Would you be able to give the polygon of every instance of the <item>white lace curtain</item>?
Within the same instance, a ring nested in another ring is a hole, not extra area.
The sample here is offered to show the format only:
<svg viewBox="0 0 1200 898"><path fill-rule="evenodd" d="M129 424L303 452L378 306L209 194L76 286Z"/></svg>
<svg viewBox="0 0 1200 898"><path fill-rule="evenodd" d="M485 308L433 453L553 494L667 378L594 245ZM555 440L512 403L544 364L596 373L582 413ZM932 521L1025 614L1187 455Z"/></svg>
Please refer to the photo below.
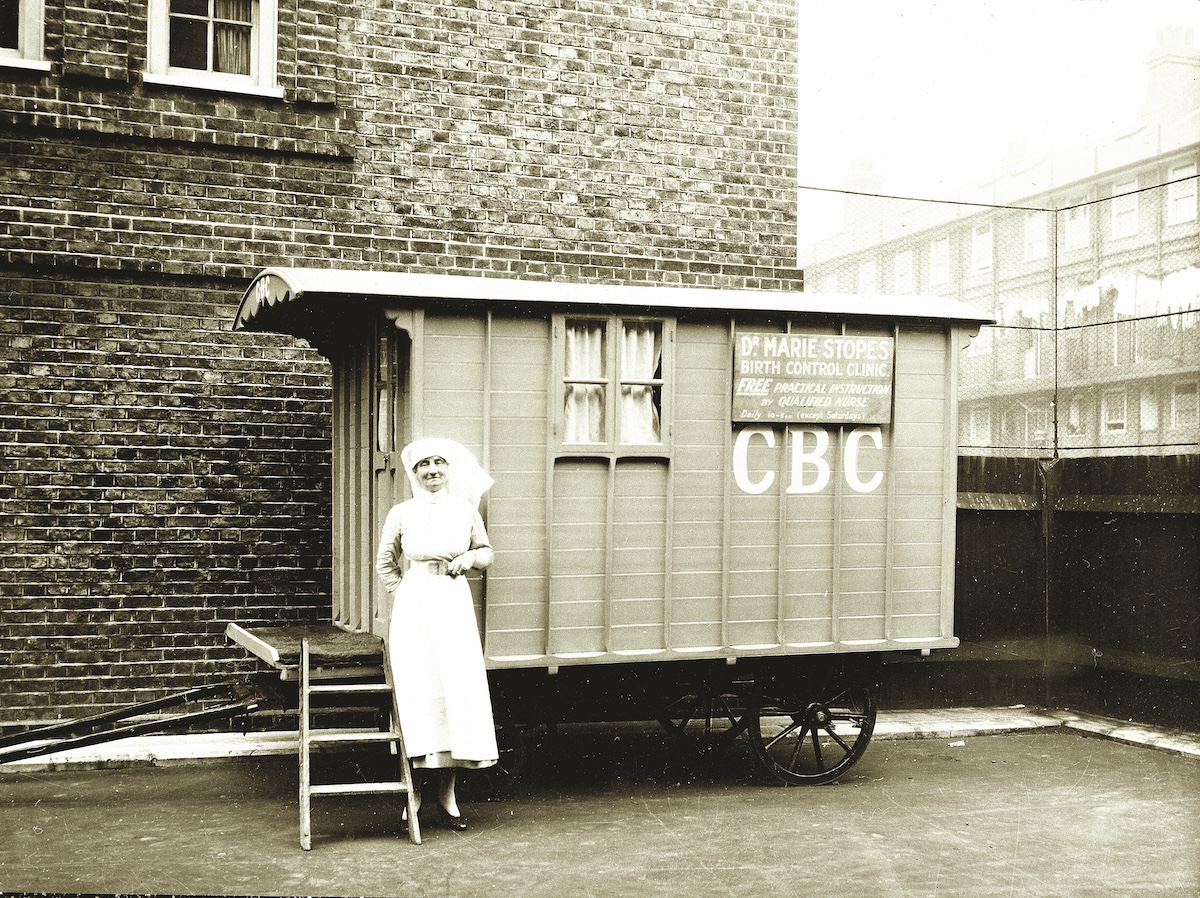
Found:
<svg viewBox="0 0 1200 898"><path fill-rule="evenodd" d="M605 418L607 381L606 376L605 325L600 322L568 322L565 332L565 374L564 443L606 443L606 423Z"/></svg>
<svg viewBox="0 0 1200 898"><path fill-rule="evenodd" d="M662 342L660 324L653 322L634 322L623 325L621 352L621 375L622 379L619 409L621 442L628 444L646 444L660 442L660 406L661 386L656 381L661 375Z"/></svg>
<svg viewBox="0 0 1200 898"><path fill-rule="evenodd" d="M565 328L564 443L608 443L608 392L611 381L607 367L606 323L591 321L569 321ZM660 418L662 330L658 322L626 322L621 325L618 356L619 390L616 414L620 442L624 444L644 444L660 442Z"/></svg>
<svg viewBox="0 0 1200 898"><path fill-rule="evenodd" d="M252 0L215 0L214 17L214 71L246 75L251 75L251 52Z"/></svg>

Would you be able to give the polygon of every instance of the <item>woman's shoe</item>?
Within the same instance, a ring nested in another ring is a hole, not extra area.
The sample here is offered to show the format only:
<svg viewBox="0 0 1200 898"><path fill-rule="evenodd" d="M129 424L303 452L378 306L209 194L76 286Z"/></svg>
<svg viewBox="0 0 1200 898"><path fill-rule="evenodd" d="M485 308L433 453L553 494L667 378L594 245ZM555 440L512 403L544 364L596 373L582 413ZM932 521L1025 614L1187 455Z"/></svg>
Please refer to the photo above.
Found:
<svg viewBox="0 0 1200 898"><path fill-rule="evenodd" d="M463 817L458 815L452 815L443 808L439 808L438 823L442 826L448 829L459 832L467 830L467 824Z"/></svg>

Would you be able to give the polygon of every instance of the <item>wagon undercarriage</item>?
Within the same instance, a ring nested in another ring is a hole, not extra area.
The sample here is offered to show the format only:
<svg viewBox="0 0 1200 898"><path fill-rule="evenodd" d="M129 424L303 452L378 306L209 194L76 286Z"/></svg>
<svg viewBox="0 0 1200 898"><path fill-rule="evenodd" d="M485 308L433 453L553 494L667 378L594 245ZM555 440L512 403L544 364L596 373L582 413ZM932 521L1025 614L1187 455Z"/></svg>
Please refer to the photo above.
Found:
<svg viewBox="0 0 1200 898"><path fill-rule="evenodd" d="M557 723L590 720L657 720L668 737L709 752L744 738L751 746L760 778L782 785L831 783L851 768L864 753L874 731L881 664L878 655L841 655L759 658L733 665L721 660L638 665L567 668L552 676L530 671L493 671L492 676L502 754L502 766L517 774L542 727L552 732ZM502 791L506 787L496 782L505 771L494 771L486 791Z"/></svg>

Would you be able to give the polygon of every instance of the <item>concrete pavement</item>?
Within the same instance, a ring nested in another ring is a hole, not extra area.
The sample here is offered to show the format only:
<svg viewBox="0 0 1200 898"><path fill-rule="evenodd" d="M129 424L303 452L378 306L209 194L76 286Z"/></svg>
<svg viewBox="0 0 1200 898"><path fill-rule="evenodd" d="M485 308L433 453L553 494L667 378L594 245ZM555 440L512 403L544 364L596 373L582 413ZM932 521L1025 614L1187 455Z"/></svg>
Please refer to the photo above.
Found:
<svg viewBox="0 0 1200 898"><path fill-rule="evenodd" d="M556 742L535 754L523 786L505 801L467 805L468 833L427 828L423 846L411 846L399 832L397 803L388 799L324 799L315 806L313 851L299 849L295 757L284 750L202 761L181 759L103 769L77 761L64 768L6 765L0 772L0 891L11 892L266 895L511 896L635 895L640 896L815 895L864 896L1078 896L1134 894L1195 898L1200 892L1200 757L1190 752L1187 733L1159 749L1131 743L1126 725L1017 708L882 714L876 739L857 766L832 786L783 788L757 784L745 740L717 752L675 743L651 726L566 725ZM1102 724L1118 737L1094 738Z"/></svg>

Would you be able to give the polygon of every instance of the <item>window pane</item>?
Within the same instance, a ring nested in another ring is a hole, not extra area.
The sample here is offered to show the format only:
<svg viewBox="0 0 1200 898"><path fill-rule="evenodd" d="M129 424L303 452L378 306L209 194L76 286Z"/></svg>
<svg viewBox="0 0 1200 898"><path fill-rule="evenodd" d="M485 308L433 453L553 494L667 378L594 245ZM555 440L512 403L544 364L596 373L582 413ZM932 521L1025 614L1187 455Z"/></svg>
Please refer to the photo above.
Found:
<svg viewBox="0 0 1200 898"><path fill-rule="evenodd" d="M1200 405L1198 401L1197 385L1193 383L1175 385L1173 396L1173 426L1178 427L1191 427L1200 422Z"/></svg>
<svg viewBox="0 0 1200 898"><path fill-rule="evenodd" d="M1048 253L1047 214L1042 212L1026 212L1024 230L1025 259L1029 261L1043 259Z"/></svg>
<svg viewBox="0 0 1200 898"><path fill-rule="evenodd" d="M1135 236L1138 230L1138 198L1136 192L1138 186L1136 180L1115 185L1113 192L1112 211L1112 234L1113 238Z"/></svg>
<svg viewBox="0 0 1200 898"><path fill-rule="evenodd" d="M19 46L19 0L0 0L0 48L16 50Z"/></svg>
<svg viewBox="0 0 1200 898"><path fill-rule="evenodd" d="M214 70L218 72L246 75L251 75L251 29L247 26L218 23L215 27Z"/></svg>
<svg viewBox="0 0 1200 898"><path fill-rule="evenodd" d="M873 293L877 291L877 268L874 260L866 260L860 264L858 276L858 293Z"/></svg>
<svg viewBox="0 0 1200 898"><path fill-rule="evenodd" d="M1076 207L1069 210L1067 218L1066 233L1066 245L1068 249L1077 249L1085 247L1090 243L1090 210L1086 207Z"/></svg>
<svg viewBox="0 0 1200 898"><path fill-rule="evenodd" d="M895 259L894 280L894 290L898 293L910 293L913 288L913 258L911 250L898 253Z"/></svg>
<svg viewBox="0 0 1200 898"><path fill-rule="evenodd" d="M937 285L948 282L950 278L950 244L948 239L941 239L931 243L930 254L931 283Z"/></svg>
<svg viewBox="0 0 1200 898"><path fill-rule="evenodd" d="M1107 392L1102 397L1102 426L1106 432L1124 432L1126 428L1126 401L1124 392Z"/></svg>
<svg viewBox="0 0 1200 898"><path fill-rule="evenodd" d="M1173 168L1170 173L1171 183L1168 188L1168 223L1175 224L1196 220L1197 182L1195 178L1197 167L1193 164Z"/></svg>
<svg viewBox="0 0 1200 898"><path fill-rule="evenodd" d="M621 387L620 424L621 442L627 444L657 443L661 441L661 383L652 383L662 378L662 337L661 324L654 322L634 322L623 325L621 351Z"/></svg>
<svg viewBox="0 0 1200 898"><path fill-rule="evenodd" d="M173 67L208 70L208 27L206 21L172 17L170 25L169 65Z"/></svg>
<svg viewBox="0 0 1200 898"><path fill-rule="evenodd" d="M252 7L251 0L215 0L215 18L222 21L233 22L247 25L251 24L251 15Z"/></svg>
<svg viewBox="0 0 1200 898"><path fill-rule="evenodd" d="M383 452L391 451L392 416L391 393L392 369L389 335L386 326L380 326L375 346L376 360L375 388L376 394L376 450Z"/></svg>
<svg viewBox="0 0 1200 898"><path fill-rule="evenodd" d="M564 443L602 443L607 441L606 422L606 366L605 327L602 322L568 321L565 327L564 358Z"/></svg>
<svg viewBox="0 0 1200 898"><path fill-rule="evenodd" d="M982 271L989 270L992 266L992 236L991 225L974 228L972 240L972 263L975 271Z"/></svg>
<svg viewBox="0 0 1200 898"><path fill-rule="evenodd" d="M198 16L206 18L209 16L209 0L171 0L171 7L170 11L172 15L181 15Z"/></svg>
<svg viewBox="0 0 1200 898"><path fill-rule="evenodd" d="M605 328L603 322L587 322L571 321L566 324L566 348L565 371L566 377L570 379L601 379L605 377Z"/></svg>

